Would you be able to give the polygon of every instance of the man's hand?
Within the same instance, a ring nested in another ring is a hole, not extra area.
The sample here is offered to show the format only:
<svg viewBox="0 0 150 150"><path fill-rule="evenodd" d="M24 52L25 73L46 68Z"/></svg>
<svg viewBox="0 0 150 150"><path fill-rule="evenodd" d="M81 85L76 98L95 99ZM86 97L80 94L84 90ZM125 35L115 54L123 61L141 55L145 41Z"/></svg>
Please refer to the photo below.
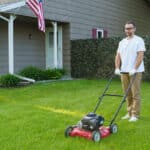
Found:
<svg viewBox="0 0 150 150"><path fill-rule="evenodd" d="M130 76L134 75L137 71L136 69L132 69L129 73Z"/></svg>
<svg viewBox="0 0 150 150"><path fill-rule="evenodd" d="M120 75L120 69L115 69L115 75Z"/></svg>

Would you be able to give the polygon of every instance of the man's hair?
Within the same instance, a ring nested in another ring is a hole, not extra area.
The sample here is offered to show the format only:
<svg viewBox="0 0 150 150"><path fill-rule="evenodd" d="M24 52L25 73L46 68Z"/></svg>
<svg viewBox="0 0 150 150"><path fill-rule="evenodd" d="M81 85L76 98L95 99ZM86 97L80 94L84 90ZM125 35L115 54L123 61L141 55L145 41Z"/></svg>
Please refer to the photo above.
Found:
<svg viewBox="0 0 150 150"><path fill-rule="evenodd" d="M134 21L132 20L130 20L126 22L125 25L128 24L132 24L136 29L136 25Z"/></svg>

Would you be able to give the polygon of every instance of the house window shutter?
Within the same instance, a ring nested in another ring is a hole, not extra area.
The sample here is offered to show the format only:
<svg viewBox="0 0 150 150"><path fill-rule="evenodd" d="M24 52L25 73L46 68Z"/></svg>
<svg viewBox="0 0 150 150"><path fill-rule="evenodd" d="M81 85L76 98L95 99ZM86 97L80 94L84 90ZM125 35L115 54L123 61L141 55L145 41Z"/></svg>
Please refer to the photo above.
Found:
<svg viewBox="0 0 150 150"><path fill-rule="evenodd" d="M97 28L93 28L92 31L92 37L93 39L106 38L108 37L108 31L103 29Z"/></svg>
<svg viewBox="0 0 150 150"><path fill-rule="evenodd" d="M106 30L104 30L104 38L108 38L108 31Z"/></svg>
<svg viewBox="0 0 150 150"><path fill-rule="evenodd" d="M97 28L93 28L92 31L92 37L93 39L97 39Z"/></svg>

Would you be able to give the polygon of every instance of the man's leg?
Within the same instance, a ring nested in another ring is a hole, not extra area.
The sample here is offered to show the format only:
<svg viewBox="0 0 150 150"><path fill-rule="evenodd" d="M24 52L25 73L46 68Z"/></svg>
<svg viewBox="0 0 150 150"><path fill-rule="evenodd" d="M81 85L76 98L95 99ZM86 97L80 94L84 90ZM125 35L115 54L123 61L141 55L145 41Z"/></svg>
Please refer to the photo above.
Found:
<svg viewBox="0 0 150 150"><path fill-rule="evenodd" d="M124 91L124 93L125 93L129 85L130 81L130 79L129 74L121 74L122 87ZM130 90L126 99L127 105L127 111L129 116L133 115L131 114L132 108L133 103L132 94L131 90Z"/></svg>
<svg viewBox="0 0 150 150"><path fill-rule="evenodd" d="M132 86L131 87L132 95L133 105L132 103L132 108L131 112L132 116L134 116L138 118L140 115L140 100L141 102L140 98L141 100L140 95L140 89L141 85L142 73L137 73L134 81ZM132 80L132 77L131 78Z"/></svg>

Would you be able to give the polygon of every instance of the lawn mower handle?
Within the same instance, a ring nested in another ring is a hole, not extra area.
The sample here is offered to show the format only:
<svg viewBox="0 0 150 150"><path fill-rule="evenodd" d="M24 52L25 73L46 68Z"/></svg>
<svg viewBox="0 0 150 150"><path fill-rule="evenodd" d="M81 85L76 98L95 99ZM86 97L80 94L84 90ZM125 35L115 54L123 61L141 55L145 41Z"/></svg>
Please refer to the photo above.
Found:
<svg viewBox="0 0 150 150"><path fill-rule="evenodd" d="M97 113L96 112L99 106L102 101L104 96L107 96L105 95L107 91L108 90L113 78L114 78L115 74L113 74L109 80L101 96L100 96L95 108L93 112L93 113Z"/></svg>
<svg viewBox="0 0 150 150"><path fill-rule="evenodd" d="M125 93L118 108L113 117L111 121L109 126L111 126L114 122L121 109L124 102L125 102L129 92L134 81L136 77L136 73L135 73L132 78Z"/></svg>
<svg viewBox="0 0 150 150"><path fill-rule="evenodd" d="M102 101L104 96L113 96L122 97L121 103L120 104L117 110L114 115L112 121L111 119L110 126L111 126L115 120L117 116L120 111L120 109L121 109L123 104L126 100L126 98L133 83L135 79L136 75L135 73L133 76L131 82L130 82L128 87L124 95L113 94L109 94L105 93L107 92L112 81L112 80L116 75L113 73L109 80L108 81L108 82L101 96L100 96L95 108L93 112L93 113L97 113L96 112L99 106Z"/></svg>

